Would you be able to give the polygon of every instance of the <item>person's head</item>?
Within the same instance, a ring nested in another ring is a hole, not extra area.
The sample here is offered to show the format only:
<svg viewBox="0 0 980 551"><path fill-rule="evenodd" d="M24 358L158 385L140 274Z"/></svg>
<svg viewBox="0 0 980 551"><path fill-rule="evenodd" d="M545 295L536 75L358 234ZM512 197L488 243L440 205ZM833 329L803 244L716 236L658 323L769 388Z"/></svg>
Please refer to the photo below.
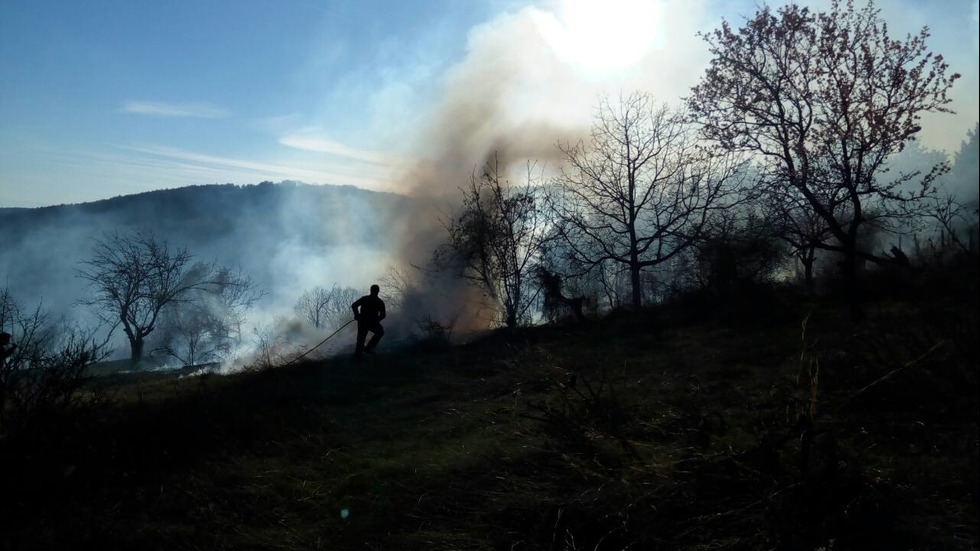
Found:
<svg viewBox="0 0 980 551"><path fill-rule="evenodd" d="M371 285L370 289L371 295L376 296L379 294L380 288L377 284L373 284L375 285Z"/></svg>

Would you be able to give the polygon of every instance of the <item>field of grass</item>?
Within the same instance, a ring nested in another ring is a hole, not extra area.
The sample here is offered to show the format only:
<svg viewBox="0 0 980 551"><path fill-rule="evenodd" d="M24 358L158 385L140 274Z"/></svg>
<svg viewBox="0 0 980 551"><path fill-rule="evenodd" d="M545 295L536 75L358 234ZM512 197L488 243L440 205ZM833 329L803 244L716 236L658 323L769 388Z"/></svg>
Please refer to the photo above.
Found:
<svg viewBox="0 0 980 551"><path fill-rule="evenodd" d="M0 549L446 549L560 550L681 549L976 549L978 544L978 367L976 303L924 306L891 300L868 305L866 321L855 325L840 306L772 295L751 307L718 308L707 315L696 299L640 313L617 313L602 321L499 332L462 347L421 347L369 357L357 365L347 357L225 377L113 379L112 405L79 408L50 428L0 442Z"/></svg>

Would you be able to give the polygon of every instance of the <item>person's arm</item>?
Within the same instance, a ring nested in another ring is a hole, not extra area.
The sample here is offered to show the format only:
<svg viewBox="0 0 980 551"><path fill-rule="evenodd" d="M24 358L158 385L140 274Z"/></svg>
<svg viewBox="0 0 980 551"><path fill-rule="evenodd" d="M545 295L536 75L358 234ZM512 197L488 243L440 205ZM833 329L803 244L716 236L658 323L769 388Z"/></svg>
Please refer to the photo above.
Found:
<svg viewBox="0 0 980 551"><path fill-rule="evenodd" d="M386 312L384 302L379 299L380 308L379 311L379 321L384 319L386 316Z"/></svg>
<svg viewBox="0 0 980 551"><path fill-rule="evenodd" d="M355 301L351 306L353 311L354 318L356 321L359 317L359 313L358 308L361 304L363 297L362 298Z"/></svg>

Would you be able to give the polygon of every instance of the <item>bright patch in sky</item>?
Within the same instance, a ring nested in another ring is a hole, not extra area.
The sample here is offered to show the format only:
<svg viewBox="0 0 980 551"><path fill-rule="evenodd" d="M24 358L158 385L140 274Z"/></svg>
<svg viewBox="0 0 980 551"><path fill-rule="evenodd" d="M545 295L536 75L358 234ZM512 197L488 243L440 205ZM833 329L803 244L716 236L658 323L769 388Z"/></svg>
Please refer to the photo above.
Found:
<svg viewBox="0 0 980 551"><path fill-rule="evenodd" d="M660 25L664 6L661 2L653 2L646 0L565 0L556 13L536 11L536 21L544 38L562 59L586 75L605 75L623 70L637 64L654 48L660 46L657 31Z"/></svg>

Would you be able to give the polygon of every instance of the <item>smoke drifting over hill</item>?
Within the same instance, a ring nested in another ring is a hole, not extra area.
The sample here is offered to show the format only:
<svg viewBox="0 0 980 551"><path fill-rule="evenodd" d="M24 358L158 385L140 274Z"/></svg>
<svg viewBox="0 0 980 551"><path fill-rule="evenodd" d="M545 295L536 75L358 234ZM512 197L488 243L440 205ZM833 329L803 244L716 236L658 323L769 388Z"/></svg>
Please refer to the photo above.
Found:
<svg viewBox="0 0 980 551"><path fill-rule="evenodd" d="M0 264L5 285L24 303L39 301L56 315L68 314L84 323L95 317L77 303L91 294L84 281L76 276L80 261L90 257L94 240L109 232L147 231L177 247L187 247L196 259L240 268L266 293L250 314L249 326L262 327L280 316L293 317L292 308L302 291L315 286L345 285L367 292L367 287L383 273L394 252L395 234L416 216L417 203L408 197L364 191L348 187L264 183L256 186L199 186L139 194L93 203L36 209L7 209L0 218L0 231L6 237L0 245Z"/></svg>

